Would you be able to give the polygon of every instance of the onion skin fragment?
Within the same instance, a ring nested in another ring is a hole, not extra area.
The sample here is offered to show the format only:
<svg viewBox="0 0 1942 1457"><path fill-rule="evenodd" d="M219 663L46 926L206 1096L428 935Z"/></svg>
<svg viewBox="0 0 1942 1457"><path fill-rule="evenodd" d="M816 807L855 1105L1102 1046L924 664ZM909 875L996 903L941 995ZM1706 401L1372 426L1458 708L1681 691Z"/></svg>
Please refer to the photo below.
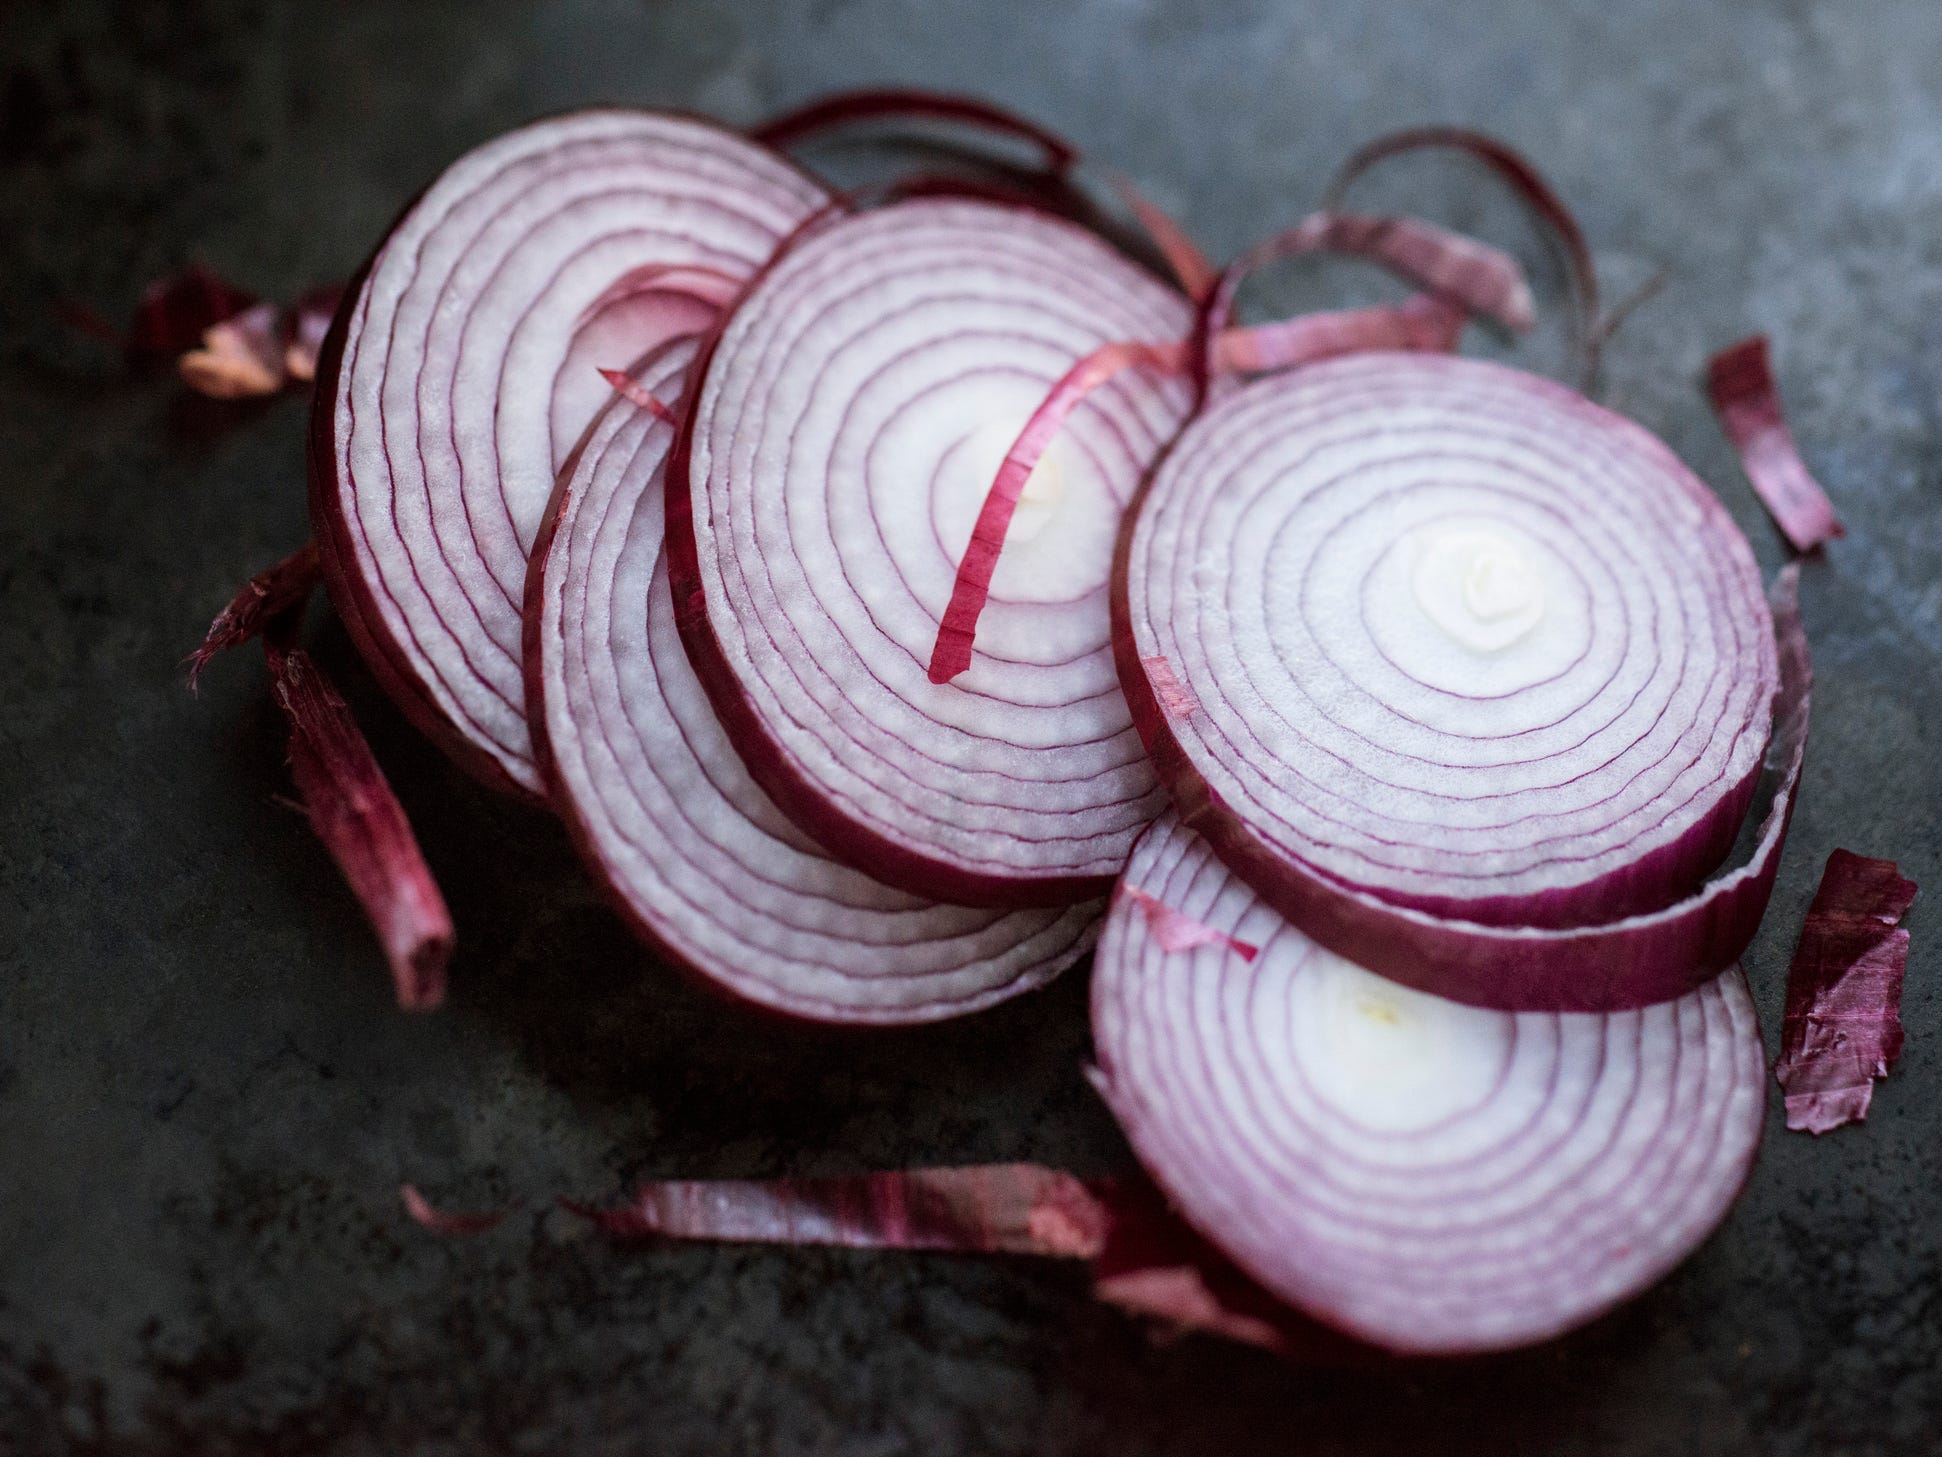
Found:
<svg viewBox="0 0 1942 1457"><path fill-rule="evenodd" d="M600 1208L562 1199L562 1207L613 1237L1023 1256L1088 1261L1096 1299L1146 1323L1163 1339L1197 1332L1266 1349L1288 1359L1334 1363L1366 1361L1372 1352L1294 1311L1257 1286L1168 1209L1162 1197L1143 1179L1087 1179L1040 1164L1009 1163L772 1180L650 1180L621 1208Z"/></svg>
<svg viewBox="0 0 1942 1457"><path fill-rule="evenodd" d="M193 691L210 662L222 652L255 639L279 618L302 606L321 579L319 556L314 543L308 543L291 556L251 578L211 624L203 642L187 660L189 688Z"/></svg>
<svg viewBox="0 0 1942 1457"><path fill-rule="evenodd" d="M1144 663L1157 649L1135 626L1131 593L1132 559L1145 505L1166 468L1146 480L1121 534L1113 595L1117 660L1134 719L1179 813L1278 911L1330 949L1397 981L1478 1007L1527 1011L1614 1011L1678 997L1736 963L1754 934L1772 889L1805 749L1811 674L1797 607L1796 573L1784 572L1772 604L1779 683L1766 771L1774 796L1748 861L1683 894L1671 876L1651 865L1651 881L1609 881L1638 896L1641 887L1672 883L1674 897L1600 915L1589 890L1578 897L1590 910L1579 919L1524 921L1508 898L1487 918L1406 902L1321 869L1264 836L1241 806L1230 803L1184 746L1203 716L1170 714ZM1703 825L1711 855L1723 854L1756 791L1759 757L1750 754L1745 777L1725 785ZM1446 367L1432 356L1369 356L1339 364L1373 375L1406 358ZM1205 701L1209 685L1188 681L1176 660L1169 665L1185 687ZM1194 430L1210 428L1204 416L1173 454L1180 459ZM1463 371L1494 371L1497 366L1451 362ZM1725 521L1715 502L1703 508Z"/></svg>
<svg viewBox="0 0 1942 1457"><path fill-rule="evenodd" d="M432 1233L444 1235L462 1235L486 1232L500 1225L512 1212L509 1208L487 1213L466 1213L445 1211L432 1204L413 1184L405 1183L400 1186L400 1198L408 1216L415 1222Z"/></svg>
<svg viewBox="0 0 1942 1457"><path fill-rule="evenodd" d="M1472 157L1502 178L1554 235L1564 253L1577 304L1575 340L1580 366L1579 387L1590 390L1598 377L1601 348L1620 318L1602 313L1598 277L1590 246L1572 210L1533 164L1514 148L1486 134L1458 127L1436 126L1404 130L1374 139L1357 150L1341 165L1325 193L1324 209L1337 211L1350 185L1379 162L1407 152L1429 149L1453 150ZM1620 305L1620 314L1631 306Z"/></svg>
<svg viewBox="0 0 1942 1457"><path fill-rule="evenodd" d="M345 291L341 286L328 285L307 292L299 297L288 313L287 322L289 338L284 357L285 369L290 378L307 384L315 379L317 359L322 343L339 308Z"/></svg>
<svg viewBox="0 0 1942 1457"><path fill-rule="evenodd" d="M1897 924L1915 900L1917 884L1901 876L1896 862L1865 857L1838 848L1830 855L1790 966L1780 1055L1774 1073L1783 1090L1788 1129L1818 1134L1865 1119L1876 1080L1891 1071L1904 1043L1899 1007L1911 933Z"/></svg>
<svg viewBox="0 0 1942 1457"><path fill-rule="evenodd" d="M264 397L279 393L285 382L284 352L276 309L267 304L258 304L204 330L200 347L182 354L177 370L188 387L209 398L229 400Z"/></svg>
<svg viewBox="0 0 1942 1457"><path fill-rule="evenodd" d="M1713 356L1708 365L1708 395L1738 453L1744 470L1764 506L1796 552L1807 553L1846 533L1826 494L1802 460L1786 418L1772 370L1767 337L1757 334Z"/></svg>
<svg viewBox="0 0 1942 1457"><path fill-rule="evenodd" d="M209 329L244 312L256 303L256 298L198 262L147 287L136 310L124 345L131 363L143 367L172 362L185 351L197 346Z"/></svg>
<svg viewBox="0 0 1942 1457"><path fill-rule="evenodd" d="M336 861L378 935L392 972L400 1008L413 1011L434 1010L444 999L446 967L455 941L449 910L424 860L402 809L343 700L305 650L288 643L282 630L265 634L265 653L274 679L274 695L290 726L288 755L294 781L315 833Z"/></svg>
<svg viewBox="0 0 1942 1457"><path fill-rule="evenodd" d="M569 1202L566 1207L616 1236L678 1239L1090 1258L1104 1248L1108 1214L1084 1182L1071 1174L1037 1165L1017 1163L880 1172L863 1175L769 1180L662 1180L643 1183L625 1208L601 1211Z"/></svg>
<svg viewBox="0 0 1942 1457"><path fill-rule="evenodd" d="M1133 852L1126 879L1217 931L1261 944L1260 957L1242 964L1211 945L1185 954L1168 948L1129 901L1115 904L1095 962L1093 1014L1100 1087L1142 1163L1188 1224L1264 1289L1347 1335L1400 1355L1449 1356L1526 1346L1583 1324L1656 1281L1699 1245L1726 1214L1750 1170L1764 1118L1764 1060L1753 1001L1737 968L1674 1002L1608 1016L1488 1013L1406 990L1327 952L1280 918L1175 817L1160 820Z"/></svg>
<svg viewBox="0 0 1942 1457"><path fill-rule="evenodd" d="M1208 926L1173 908L1157 897L1122 880L1114 898L1134 903L1145 916L1156 942L1167 952L1184 952L1215 944L1223 945L1244 961L1252 962L1258 954L1259 947Z"/></svg>

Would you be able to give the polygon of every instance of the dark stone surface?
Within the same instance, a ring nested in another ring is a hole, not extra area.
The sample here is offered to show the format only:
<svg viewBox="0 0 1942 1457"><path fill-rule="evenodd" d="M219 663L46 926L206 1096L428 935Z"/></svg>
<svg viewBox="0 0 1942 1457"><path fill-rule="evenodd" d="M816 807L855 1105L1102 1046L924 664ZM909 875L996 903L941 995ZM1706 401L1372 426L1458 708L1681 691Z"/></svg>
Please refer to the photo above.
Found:
<svg viewBox="0 0 1942 1457"><path fill-rule="evenodd" d="M465 1242L432 1239L399 1215L400 1178L469 1207L616 1192L638 1173L734 1174L1017 1157L1116 1169L1126 1150L1084 1084L1083 979L962 1025L883 1037L798 1030L716 1005L644 961L593 897L548 824L476 793L379 702L335 629L320 630L452 896L465 947L443 1016L397 1015L371 938L282 792L279 728L252 658L221 664L199 702L183 691L176 663L235 585L305 534L296 398L241 412L191 407L166 381L128 382L50 321L57 294L126 307L143 281L197 254L272 296L347 272L403 199L457 152L532 114L592 99L688 104L740 121L829 85L896 79L979 89L1039 114L1134 173L1223 252L1314 201L1326 165L1362 137L1410 121L1452 118L1504 132L1551 168L1620 284L1665 267L1672 283L1612 351L1608 393L1714 479L1771 566L1779 552L1692 385L1708 348L1769 328L1799 432L1852 531L1806 579L1820 685L1806 790L1771 917L1749 960L1771 1029L1790 945L1825 853L1846 844L1942 886L1934 712L1942 689L1942 7L1929 0L1321 5L1280 0L1072 0L956 8L915 0L198 4L9 2L0 19L0 1448L7 1453L1557 1453L1862 1454L1942 1451L1941 954L1919 903L1906 1004L1909 1050L1866 1126L1812 1142L1773 1123L1750 1193L1719 1235L1662 1288L1575 1338L1513 1358L1401 1371L1314 1373L1201 1340L1158 1349L1087 1300L1078 1275L1023 1263L700 1248L624 1252L542 1212ZM1471 212L1443 172L1411 174L1459 221Z"/></svg>

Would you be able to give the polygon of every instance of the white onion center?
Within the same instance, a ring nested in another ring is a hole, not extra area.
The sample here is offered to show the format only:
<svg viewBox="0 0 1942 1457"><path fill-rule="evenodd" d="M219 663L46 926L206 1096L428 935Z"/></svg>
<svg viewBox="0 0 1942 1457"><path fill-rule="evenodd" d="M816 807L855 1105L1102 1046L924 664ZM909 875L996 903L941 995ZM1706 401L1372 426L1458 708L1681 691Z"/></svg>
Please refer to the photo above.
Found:
<svg viewBox="0 0 1942 1457"><path fill-rule="evenodd" d="M1431 1127L1484 1103L1502 1078L1514 1041L1514 1019L1416 991L1378 976L1336 954L1314 946L1289 1009L1292 1037L1300 1053L1298 1060L1316 1095L1346 1118L1375 1131L1402 1133Z"/></svg>

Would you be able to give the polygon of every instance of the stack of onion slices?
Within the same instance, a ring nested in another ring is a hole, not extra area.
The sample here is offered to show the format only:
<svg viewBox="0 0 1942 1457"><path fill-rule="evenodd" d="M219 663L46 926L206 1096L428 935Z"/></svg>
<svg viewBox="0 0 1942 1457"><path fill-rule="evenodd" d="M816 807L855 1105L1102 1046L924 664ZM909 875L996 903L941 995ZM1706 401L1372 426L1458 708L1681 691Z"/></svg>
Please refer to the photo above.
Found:
<svg viewBox="0 0 1942 1457"><path fill-rule="evenodd" d="M1121 548L1115 600L1119 664L1136 720L1181 816L1269 902L1314 938L1384 974L1459 1000L1510 1009L1617 1009L1680 994L1738 959L1765 902L1727 918L1705 877L1728 853L1751 804L1773 721L1780 675L1773 625L1749 547L1715 497L1654 436L1561 386L1481 361L1420 354L1365 354L1264 378L1219 400L1185 430L1145 489Z"/></svg>

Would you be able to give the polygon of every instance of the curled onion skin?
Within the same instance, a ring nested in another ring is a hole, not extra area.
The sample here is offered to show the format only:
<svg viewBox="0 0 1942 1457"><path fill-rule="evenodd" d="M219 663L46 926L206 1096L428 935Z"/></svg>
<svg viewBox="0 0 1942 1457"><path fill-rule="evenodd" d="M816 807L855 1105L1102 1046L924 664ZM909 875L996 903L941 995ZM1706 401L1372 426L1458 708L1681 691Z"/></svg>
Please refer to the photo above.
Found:
<svg viewBox="0 0 1942 1457"><path fill-rule="evenodd" d="M962 551L997 464L1031 411L1071 364L1114 339L1182 337L1191 319L1187 301L1080 229L1040 214L975 201L912 200L815 228L757 282L697 364L698 394L671 460L667 543L683 638L710 697L757 780L788 815L832 851L908 891L968 905L1050 905L1101 895L1161 799L1113 676L1106 591L1118 518L1147 465L1185 416L1192 394L1186 381L1122 375L1089 396L1067 424L1036 537L1022 542L1016 516L982 621L978 662L954 684L931 684L925 671Z"/></svg>
<svg viewBox="0 0 1942 1457"><path fill-rule="evenodd" d="M404 213L347 293L319 359L311 444L311 511L332 600L376 673L417 724L464 766L494 786L531 797L540 787L524 716L519 633L525 562L559 466L608 395L593 366L632 359L665 339L692 333L826 196L820 185L770 151L700 119L608 109L560 116L510 132L461 157Z"/></svg>
<svg viewBox="0 0 1942 1457"><path fill-rule="evenodd" d="M1751 1169L1764 1115L1763 1054L1754 1006L1737 967L1676 1001L1612 1015L1490 1013L1404 989L1327 952L1279 917L1175 817L1167 817L1140 841L1125 881L1218 932L1262 948L1245 962L1219 944L1168 952L1129 898L1114 906L1094 965L1093 1012L1103 1091L1142 1162L1195 1228L1267 1289L1348 1334L1401 1353L1451 1355L1527 1345L1580 1325L1657 1280L1694 1249L1723 1218Z"/></svg>
<svg viewBox="0 0 1942 1457"><path fill-rule="evenodd" d="M673 426L624 395L594 423L558 489L528 572L527 659L529 713L549 793L589 865L634 928L666 957L746 1001L796 1017L853 1024L917 1023L967 1013L1043 984L1090 949L1103 904L1006 911L943 905L892 889L829 856L778 811L749 775L696 678L679 638L663 552L665 467ZM693 340L642 363L636 384L657 400L677 400Z"/></svg>
<svg viewBox="0 0 1942 1457"><path fill-rule="evenodd" d="M1121 543L1115 641L1134 716L1183 815L1286 914L1337 950L1438 993L1508 1008L1606 1010L1679 993L1662 971L1639 970L1655 996L1629 992L1623 954L1589 968L1557 938L1671 910L1727 853L1752 800L1773 713L1778 655L1750 550L1709 492L1647 433L1559 387L1492 365L1427 355L1362 355L1259 382L1219 403L1188 429L1152 480ZM1745 940L1728 951L1646 958L1659 967L1704 960L1701 978L1736 960ZM1372 919L1403 939L1385 947L1358 929ZM1518 957L1516 939L1545 941L1541 956ZM1572 993L1565 979L1591 970L1596 982ZM1560 996L1514 983L1526 971ZM1429 938L1398 930L1413 917ZM1438 923L1457 928L1439 949Z"/></svg>

